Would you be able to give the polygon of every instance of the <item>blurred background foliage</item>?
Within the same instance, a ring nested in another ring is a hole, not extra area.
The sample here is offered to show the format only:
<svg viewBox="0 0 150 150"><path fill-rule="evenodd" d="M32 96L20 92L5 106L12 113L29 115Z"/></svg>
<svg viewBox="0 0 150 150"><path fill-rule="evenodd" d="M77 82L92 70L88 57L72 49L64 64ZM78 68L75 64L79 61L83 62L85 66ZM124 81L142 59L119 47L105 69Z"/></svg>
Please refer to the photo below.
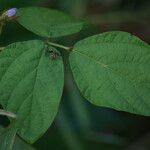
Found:
<svg viewBox="0 0 150 150"><path fill-rule="evenodd" d="M72 78L67 59L68 55L65 51L61 51L64 58L64 63L66 64L65 71L65 81L64 92L57 117L52 125L43 137L40 138L33 146L39 150L47 150L51 149L56 150L125 150L150 150L150 118L148 117L140 116L123 112L119 112L111 109L97 107L91 104L84 99L79 92ZM139 37L150 44L150 0L0 0L0 12L11 7L17 7L17 8L29 6L42 6L61 10L72 15L87 21L88 25L78 34L67 37L62 37L54 40L65 45L71 46L77 41L91 35L112 30L120 30L129 32ZM4 46L13 42L34 39L39 39L41 38L23 28L15 22L13 22L6 25L0 38L0 46ZM14 150L18 150L23 149L28 150L33 149L28 146L19 139L17 137L16 142L18 146L14 146ZM7 122L5 117L0 117L0 123L6 126Z"/></svg>

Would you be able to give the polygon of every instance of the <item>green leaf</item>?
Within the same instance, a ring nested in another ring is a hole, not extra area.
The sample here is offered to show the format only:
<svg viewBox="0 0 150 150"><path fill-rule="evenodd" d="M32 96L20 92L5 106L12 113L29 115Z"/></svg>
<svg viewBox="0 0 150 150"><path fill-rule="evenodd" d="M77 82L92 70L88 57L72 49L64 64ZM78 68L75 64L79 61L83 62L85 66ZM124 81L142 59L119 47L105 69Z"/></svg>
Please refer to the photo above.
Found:
<svg viewBox="0 0 150 150"><path fill-rule="evenodd" d="M20 8L17 13L18 19L17 19L19 23L30 31L34 32L34 33L43 37L49 37L47 38L54 37L58 37L67 35L72 34L78 32L82 29L83 23L84 22L79 21L76 19L56 10L46 8L38 7L28 7L26 8Z"/></svg>
<svg viewBox="0 0 150 150"><path fill-rule="evenodd" d="M130 34L123 32L109 32L93 36L85 39L79 42L74 46L73 50L70 55L70 63L73 74L78 87L85 98L95 105L108 107L123 111L149 116L150 114L150 46L138 38Z"/></svg>
<svg viewBox="0 0 150 150"><path fill-rule="evenodd" d="M32 143L36 141L48 128L52 122L56 114L58 108L62 93L64 80L64 75L62 58L60 57L53 59L50 55L48 51L48 47L41 41L36 40L34 41L19 42L10 45L0 53L0 101L4 108L9 111L15 113L17 116L17 120L18 134L24 139L28 142ZM54 49L53 47L49 47L49 49Z"/></svg>
<svg viewBox="0 0 150 150"><path fill-rule="evenodd" d="M0 150L12 150L14 143L16 132L16 128L12 126L11 127L4 129L1 128L0 137Z"/></svg>

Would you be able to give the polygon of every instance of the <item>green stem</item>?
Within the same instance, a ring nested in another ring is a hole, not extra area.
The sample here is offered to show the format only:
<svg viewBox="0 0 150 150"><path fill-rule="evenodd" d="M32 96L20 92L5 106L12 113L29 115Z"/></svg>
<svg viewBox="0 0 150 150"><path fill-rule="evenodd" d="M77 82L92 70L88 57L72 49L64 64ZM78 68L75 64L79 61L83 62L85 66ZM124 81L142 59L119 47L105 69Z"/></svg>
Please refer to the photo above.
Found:
<svg viewBox="0 0 150 150"><path fill-rule="evenodd" d="M64 49L65 50L70 51L71 47L69 47L55 43L48 41L47 40L47 44L51 45L52 46L53 46Z"/></svg>
<svg viewBox="0 0 150 150"><path fill-rule="evenodd" d="M4 19L1 15L0 17L0 21L1 23Z"/></svg>
<svg viewBox="0 0 150 150"><path fill-rule="evenodd" d="M2 109L0 109L0 115L7 116L7 117L16 118L16 115L14 113L6 111Z"/></svg>
<svg viewBox="0 0 150 150"><path fill-rule="evenodd" d="M1 35L4 24L3 22L0 22L0 35Z"/></svg>

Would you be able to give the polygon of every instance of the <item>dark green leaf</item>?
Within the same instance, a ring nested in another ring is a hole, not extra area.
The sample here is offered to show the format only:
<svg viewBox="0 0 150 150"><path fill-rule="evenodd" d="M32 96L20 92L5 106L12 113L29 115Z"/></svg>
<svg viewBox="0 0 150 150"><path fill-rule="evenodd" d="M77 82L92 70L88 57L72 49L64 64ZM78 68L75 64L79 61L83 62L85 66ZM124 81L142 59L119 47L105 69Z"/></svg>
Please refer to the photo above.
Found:
<svg viewBox="0 0 150 150"><path fill-rule="evenodd" d="M82 29L83 23L83 22L77 20L63 13L56 10L46 8L38 7L26 7L28 8L23 8L19 9L17 14L18 18L18 22L23 26L34 33L43 37L48 37L48 38L52 37L56 37L63 36L71 34L78 32Z"/></svg>
<svg viewBox="0 0 150 150"><path fill-rule="evenodd" d="M103 106L112 108L123 111L149 116L150 114L150 46L138 38L127 33L123 32L109 32L97 35L96 35L83 40L79 42L74 46L73 50L70 55L70 62L73 74L78 87L82 93L84 97L88 99L92 103L99 106Z"/></svg>
<svg viewBox="0 0 150 150"><path fill-rule="evenodd" d="M20 42L9 45L6 49L0 53L0 99L1 103L5 109L16 114L17 116L17 121L18 131L19 135L27 141L32 143L38 139L48 128L52 122L56 114L58 108L62 93L64 79L63 68L63 63L61 57L55 58L56 59L51 58L46 46L42 41L34 41ZM49 47L51 49L55 48Z"/></svg>

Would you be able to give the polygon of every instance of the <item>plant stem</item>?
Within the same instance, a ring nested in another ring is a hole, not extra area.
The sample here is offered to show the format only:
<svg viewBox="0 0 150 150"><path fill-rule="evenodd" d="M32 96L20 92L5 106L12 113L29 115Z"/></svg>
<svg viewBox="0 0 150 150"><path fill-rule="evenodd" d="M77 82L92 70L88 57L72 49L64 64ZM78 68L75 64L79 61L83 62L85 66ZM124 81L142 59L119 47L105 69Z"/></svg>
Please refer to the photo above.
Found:
<svg viewBox="0 0 150 150"><path fill-rule="evenodd" d="M4 24L4 22L0 22L0 35L1 35Z"/></svg>
<svg viewBox="0 0 150 150"><path fill-rule="evenodd" d="M1 23L4 19L1 15L0 17L0 21Z"/></svg>
<svg viewBox="0 0 150 150"><path fill-rule="evenodd" d="M48 41L47 40L47 44L51 45L52 46L53 46L64 49L65 50L70 51L71 47L69 47L55 43Z"/></svg>
<svg viewBox="0 0 150 150"><path fill-rule="evenodd" d="M16 118L16 115L14 113L6 111L2 109L0 109L0 115L7 116L7 117Z"/></svg>

